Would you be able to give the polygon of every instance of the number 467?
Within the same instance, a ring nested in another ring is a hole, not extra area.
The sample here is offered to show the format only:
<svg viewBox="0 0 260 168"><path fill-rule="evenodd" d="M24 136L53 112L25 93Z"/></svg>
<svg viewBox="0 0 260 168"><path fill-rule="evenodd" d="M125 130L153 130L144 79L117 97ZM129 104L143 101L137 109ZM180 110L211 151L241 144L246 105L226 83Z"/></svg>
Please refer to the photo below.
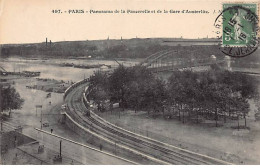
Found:
<svg viewBox="0 0 260 168"><path fill-rule="evenodd" d="M61 13L61 10L52 10L52 13Z"/></svg>

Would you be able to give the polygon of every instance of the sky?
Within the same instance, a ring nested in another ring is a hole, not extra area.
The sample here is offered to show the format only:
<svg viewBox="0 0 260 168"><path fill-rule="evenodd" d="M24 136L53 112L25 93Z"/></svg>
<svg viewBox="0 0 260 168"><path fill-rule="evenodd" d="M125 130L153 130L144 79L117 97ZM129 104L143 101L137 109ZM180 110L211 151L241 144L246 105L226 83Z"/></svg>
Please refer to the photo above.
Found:
<svg viewBox="0 0 260 168"><path fill-rule="evenodd" d="M193 0L191 1L171 0L107 0L21 0L0 0L0 44L27 43L44 42L46 37L54 42L59 41L93 40L104 39L118 39L122 38L127 39L136 37L141 38L166 37L173 38L183 37L184 38L196 38L215 37L217 36L213 25L216 18L219 14L218 12L221 8L222 1L207 0ZM120 13L92 14L85 12L91 10L122 10L155 10L156 13L133 14ZM199 13L195 14L187 13L164 13L164 11L177 10L181 11L186 10L204 10L210 12L205 14ZM84 10L85 13L78 13L68 14L68 10ZM64 13L51 13L54 9L59 10ZM157 13L159 9L163 13Z"/></svg>

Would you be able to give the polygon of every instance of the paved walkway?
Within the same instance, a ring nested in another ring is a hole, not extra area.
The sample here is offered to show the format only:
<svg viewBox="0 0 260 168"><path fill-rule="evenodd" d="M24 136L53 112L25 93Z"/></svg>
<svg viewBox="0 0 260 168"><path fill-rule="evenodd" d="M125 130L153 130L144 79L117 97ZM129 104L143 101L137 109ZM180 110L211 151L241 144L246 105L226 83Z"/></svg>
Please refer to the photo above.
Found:
<svg viewBox="0 0 260 168"><path fill-rule="evenodd" d="M52 160L59 155L59 153L45 146L43 152L38 152L39 143L34 143L33 144L29 144L18 147L18 149L30 156L36 158L40 161L41 161L41 164L53 164L66 165L73 164L78 165L83 164L79 162L66 156L67 155L62 155L62 159L60 162Z"/></svg>
<svg viewBox="0 0 260 168"><path fill-rule="evenodd" d="M68 138L59 137L63 135L59 135L47 133L33 129L27 129L26 132L36 139L40 141L40 144L44 144L44 146L57 152L59 152L60 148L60 140L62 145L61 151L62 149L62 155L66 158L70 158L69 161L65 161L65 162L61 164L67 164L71 162L73 159L74 163L76 163L96 165L102 165L106 164L113 165L119 164L122 165L126 164L128 165L133 163L131 163L117 158L97 151L89 148L84 145L86 144L82 144L80 145L72 142L68 140L65 140ZM43 158L48 161L50 159L49 155L48 154L48 158ZM53 154L51 155L50 156L53 156Z"/></svg>

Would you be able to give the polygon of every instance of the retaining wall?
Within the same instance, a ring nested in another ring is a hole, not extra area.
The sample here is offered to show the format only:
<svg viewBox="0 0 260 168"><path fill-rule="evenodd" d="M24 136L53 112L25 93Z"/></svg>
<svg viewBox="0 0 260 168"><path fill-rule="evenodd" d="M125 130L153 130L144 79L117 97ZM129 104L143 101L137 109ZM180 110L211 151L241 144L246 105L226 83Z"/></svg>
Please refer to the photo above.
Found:
<svg viewBox="0 0 260 168"><path fill-rule="evenodd" d="M66 113L64 115L65 120L64 120L66 125L72 130L79 135L85 139L87 143L91 144L95 146L100 149L101 145L102 146L102 150L111 152L116 155L138 163L141 164L159 164L155 162L154 162L149 159L145 157L140 154L137 154L127 149L118 146L118 143L121 145L119 141L116 143L97 134L93 132L93 128L90 128L91 126L88 128L84 127L79 124L70 116Z"/></svg>
<svg viewBox="0 0 260 168"><path fill-rule="evenodd" d="M8 132L1 134L1 141L0 145L3 147L12 148L25 144L35 141L36 141L36 140L21 133L16 131L11 131L9 132Z"/></svg>

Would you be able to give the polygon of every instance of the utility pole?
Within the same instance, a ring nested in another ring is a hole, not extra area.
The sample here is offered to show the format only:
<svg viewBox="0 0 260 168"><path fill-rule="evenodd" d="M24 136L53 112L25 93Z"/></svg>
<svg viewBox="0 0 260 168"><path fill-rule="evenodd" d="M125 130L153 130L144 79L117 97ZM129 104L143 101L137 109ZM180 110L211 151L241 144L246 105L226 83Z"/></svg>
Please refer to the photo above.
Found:
<svg viewBox="0 0 260 168"><path fill-rule="evenodd" d="M1 120L1 133L3 130L3 126L2 117Z"/></svg>
<svg viewBox="0 0 260 168"><path fill-rule="evenodd" d="M62 144L62 140L60 140L60 158L61 156L61 150Z"/></svg>
<svg viewBox="0 0 260 168"><path fill-rule="evenodd" d="M42 128L42 105L38 105L34 106L36 107L36 117L37 115L37 108L41 108L41 121L40 119L41 125L41 130Z"/></svg>
<svg viewBox="0 0 260 168"><path fill-rule="evenodd" d="M41 122L40 120L41 124L41 130L42 128L42 107L41 110Z"/></svg>
<svg viewBox="0 0 260 168"><path fill-rule="evenodd" d="M116 141L115 143L115 156L116 154Z"/></svg>
<svg viewBox="0 0 260 168"><path fill-rule="evenodd" d="M172 70L174 70L174 57L172 52L172 61L171 62L172 66Z"/></svg>
<svg viewBox="0 0 260 168"><path fill-rule="evenodd" d="M239 130L239 126L240 128L239 123L239 115L237 115L238 121L238 132Z"/></svg>

